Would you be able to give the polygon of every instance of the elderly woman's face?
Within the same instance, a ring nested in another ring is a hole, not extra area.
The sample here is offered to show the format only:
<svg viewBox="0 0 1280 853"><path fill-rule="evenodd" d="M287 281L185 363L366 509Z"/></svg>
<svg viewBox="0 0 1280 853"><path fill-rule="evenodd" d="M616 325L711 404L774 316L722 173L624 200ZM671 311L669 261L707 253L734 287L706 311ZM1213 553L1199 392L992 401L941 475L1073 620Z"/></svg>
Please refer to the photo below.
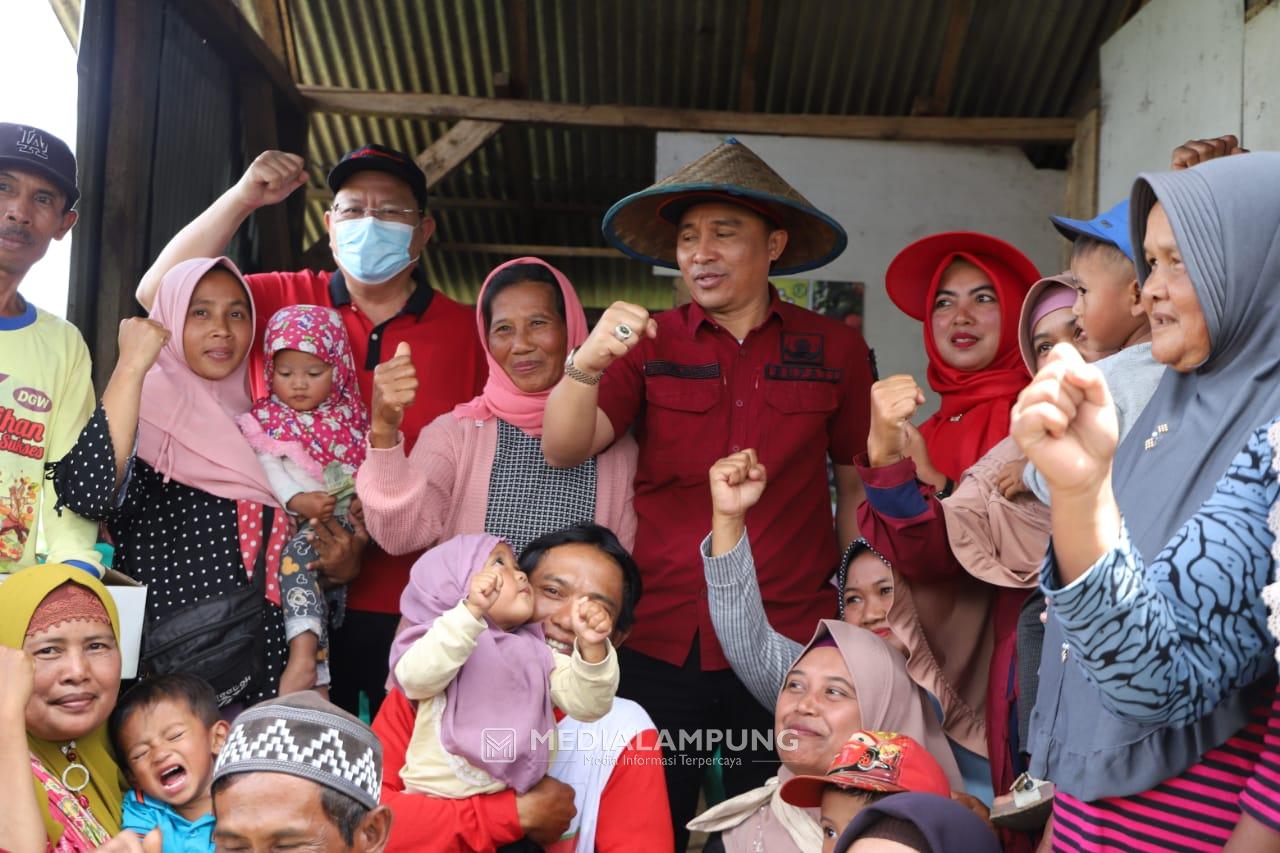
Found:
<svg viewBox="0 0 1280 853"><path fill-rule="evenodd" d="M527 393L536 393L552 388L562 378L567 351L567 331L564 319L558 314L553 286L544 282L519 282L505 288L492 299L488 335L489 352L519 389Z"/></svg>
<svg viewBox="0 0 1280 853"><path fill-rule="evenodd" d="M74 620L58 624L25 638L22 647L35 661L33 692L25 710L26 730L32 735L49 741L65 741L85 736L105 722L113 709L118 696L121 670L121 655L110 625L96 621Z"/></svg>
<svg viewBox="0 0 1280 853"><path fill-rule="evenodd" d="M809 650L787 674L775 707L775 740L778 756L789 769L798 774L824 775L829 762L852 733L861 728L860 708L850 672L837 647L825 646Z"/></svg>
<svg viewBox="0 0 1280 853"><path fill-rule="evenodd" d="M1157 203L1149 213L1143 248L1150 272L1141 290L1142 305L1149 318L1152 331L1152 357L1180 372L1190 372L1205 362L1211 353L1211 343L1206 320L1167 216L1161 204Z"/></svg>

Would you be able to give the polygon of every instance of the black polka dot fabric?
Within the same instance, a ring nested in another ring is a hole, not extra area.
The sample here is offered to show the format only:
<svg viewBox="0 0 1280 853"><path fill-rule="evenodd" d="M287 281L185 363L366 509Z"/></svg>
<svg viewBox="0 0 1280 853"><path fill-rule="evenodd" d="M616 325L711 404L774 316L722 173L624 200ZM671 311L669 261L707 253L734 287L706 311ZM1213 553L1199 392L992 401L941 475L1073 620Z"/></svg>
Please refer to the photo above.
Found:
<svg viewBox="0 0 1280 853"><path fill-rule="evenodd" d="M60 504L86 518L106 522L116 546L114 568L148 586L146 624L154 625L176 610L249 584L240 555L236 502L172 481L165 483L162 476L142 460L131 458L122 502L116 497L114 456L105 413L100 405L69 454L55 465L54 478ZM275 688L288 654L280 608L269 607L266 616L266 670L270 687L263 686L243 697L250 703L275 696Z"/></svg>

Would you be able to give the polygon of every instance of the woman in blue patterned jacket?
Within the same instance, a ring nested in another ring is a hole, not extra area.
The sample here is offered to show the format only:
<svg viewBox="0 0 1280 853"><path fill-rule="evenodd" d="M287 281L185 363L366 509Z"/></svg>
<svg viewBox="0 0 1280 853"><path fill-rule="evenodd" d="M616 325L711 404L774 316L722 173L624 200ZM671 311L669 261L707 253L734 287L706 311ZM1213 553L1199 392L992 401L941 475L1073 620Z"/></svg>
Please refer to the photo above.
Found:
<svg viewBox="0 0 1280 853"><path fill-rule="evenodd" d="M1134 850L1217 850L1227 841L1243 809L1254 820L1280 831L1280 787L1260 783L1268 774L1254 770L1280 743L1280 730L1267 734L1268 717L1275 718L1273 649L1261 591L1271 578L1274 536L1267 522L1279 496L1272 443L1280 407L1280 154L1249 154L1205 164L1180 173L1142 175L1134 186L1131 220L1145 307L1153 325L1153 356L1171 367L1146 410L1117 452L1115 419L1104 380L1071 349L1061 347L1015 406L1013 433L1029 458L1047 477L1052 492L1053 545L1041 578L1051 605L1031 740L1034 773L1059 785L1054 817L1055 850L1117 845Z"/></svg>

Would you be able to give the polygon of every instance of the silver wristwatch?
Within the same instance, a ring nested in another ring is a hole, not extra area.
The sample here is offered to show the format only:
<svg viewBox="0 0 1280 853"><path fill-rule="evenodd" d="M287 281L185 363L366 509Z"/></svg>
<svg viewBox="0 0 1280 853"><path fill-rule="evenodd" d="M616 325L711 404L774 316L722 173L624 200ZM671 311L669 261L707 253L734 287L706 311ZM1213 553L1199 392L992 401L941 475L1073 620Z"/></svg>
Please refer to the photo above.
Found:
<svg viewBox="0 0 1280 853"><path fill-rule="evenodd" d="M595 386L602 380L603 372L593 375L587 373L578 368L574 363L574 356L581 347L576 347L568 353L565 363L564 368L565 375L578 382L590 386Z"/></svg>

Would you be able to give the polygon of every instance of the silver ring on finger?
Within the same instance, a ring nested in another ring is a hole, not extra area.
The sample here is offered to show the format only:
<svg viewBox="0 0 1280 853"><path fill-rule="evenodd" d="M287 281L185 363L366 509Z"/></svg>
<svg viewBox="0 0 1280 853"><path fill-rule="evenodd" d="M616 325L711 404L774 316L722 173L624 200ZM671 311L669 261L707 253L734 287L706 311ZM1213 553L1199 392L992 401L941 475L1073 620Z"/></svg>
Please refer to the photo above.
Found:
<svg viewBox="0 0 1280 853"><path fill-rule="evenodd" d="M614 327L613 332L614 335L619 341L624 342L630 338L634 333L631 327L624 323L619 323Z"/></svg>

